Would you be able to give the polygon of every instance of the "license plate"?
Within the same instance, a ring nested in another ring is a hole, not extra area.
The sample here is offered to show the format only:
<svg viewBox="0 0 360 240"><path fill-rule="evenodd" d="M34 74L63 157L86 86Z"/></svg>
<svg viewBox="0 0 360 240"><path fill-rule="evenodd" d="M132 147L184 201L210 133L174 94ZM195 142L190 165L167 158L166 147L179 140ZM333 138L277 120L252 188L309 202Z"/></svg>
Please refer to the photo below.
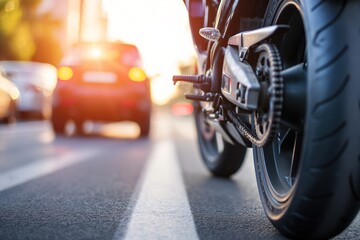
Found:
<svg viewBox="0 0 360 240"><path fill-rule="evenodd" d="M117 81L117 75L111 72L90 71L88 71L83 74L83 80L84 82L101 83L113 83Z"/></svg>

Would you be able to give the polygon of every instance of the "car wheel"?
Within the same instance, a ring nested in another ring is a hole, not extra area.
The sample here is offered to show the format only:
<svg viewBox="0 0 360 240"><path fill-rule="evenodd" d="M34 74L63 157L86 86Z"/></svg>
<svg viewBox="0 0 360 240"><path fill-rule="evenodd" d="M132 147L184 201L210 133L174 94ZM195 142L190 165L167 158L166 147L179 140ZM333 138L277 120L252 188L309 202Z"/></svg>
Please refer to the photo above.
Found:
<svg viewBox="0 0 360 240"><path fill-rule="evenodd" d="M140 137L148 137L150 132L150 114L146 114L146 117L144 117L138 121L138 122L140 129Z"/></svg>
<svg viewBox="0 0 360 240"><path fill-rule="evenodd" d="M76 130L76 134L80 135L84 135L85 134L84 129L84 120L82 119L77 119L73 122L75 122Z"/></svg>
<svg viewBox="0 0 360 240"><path fill-rule="evenodd" d="M54 109L52 114L51 119L52 127L55 133L58 134L64 134L65 130L65 126L67 119L65 112L59 109Z"/></svg>
<svg viewBox="0 0 360 240"><path fill-rule="evenodd" d="M16 104L14 103L12 103L9 109L8 115L4 120L5 123L7 124L11 124L16 123L16 119L17 111Z"/></svg>
<svg viewBox="0 0 360 240"><path fill-rule="evenodd" d="M50 107L50 110L48 107L44 107L44 108L41 112L39 116L39 119L42 120L46 120L50 119L51 115L52 115L52 111Z"/></svg>

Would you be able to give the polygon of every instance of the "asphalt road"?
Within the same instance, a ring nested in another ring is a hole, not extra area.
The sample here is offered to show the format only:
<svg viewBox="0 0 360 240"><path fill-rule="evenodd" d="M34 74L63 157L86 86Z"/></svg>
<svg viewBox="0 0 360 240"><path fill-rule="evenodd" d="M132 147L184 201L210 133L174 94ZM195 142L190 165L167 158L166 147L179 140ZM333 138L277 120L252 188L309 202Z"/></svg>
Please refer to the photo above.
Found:
<svg viewBox="0 0 360 240"><path fill-rule="evenodd" d="M153 119L150 139L137 139L138 129L134 125L96 125L88 136L55 137L48 122L23 122L13 126L0 126L0 239L285 239L269 222L263 212L259 198L254 173L250 150L240 171L229 180L215 178L210 175L203 166L198 152L192 117L174 117L166 111L156 111ZM358 215L352 225L335 239L360 239L360 216Z"/></svg>

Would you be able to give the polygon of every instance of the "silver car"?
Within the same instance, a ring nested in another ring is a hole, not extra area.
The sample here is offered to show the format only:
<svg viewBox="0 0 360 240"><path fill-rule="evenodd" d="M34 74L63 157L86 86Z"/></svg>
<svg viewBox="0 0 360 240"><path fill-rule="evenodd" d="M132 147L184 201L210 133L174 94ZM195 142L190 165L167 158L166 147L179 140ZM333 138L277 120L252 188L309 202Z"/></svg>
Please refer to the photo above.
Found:
<svg viewBox="0 0 360 240"><path fill-rule="evenodd" d="M19 91L14 83L13 83L5 77L4 73L0 68L0 122L5 123L13 123L16 121L16 117L17 101L18 100L20 95Z"/></svg>
<svg viewBox="0 0 360 240"><path fill-rule="evenodd" d="M4 69L8 78L16 84L20 92L20 98L18 104L18 110L21 117L38 117L44 119L50 118L52 110L52 99L53 91L56 85L57 79L57 69L52 65L44 63L21 61L0 61L0 67Z"/></svg>

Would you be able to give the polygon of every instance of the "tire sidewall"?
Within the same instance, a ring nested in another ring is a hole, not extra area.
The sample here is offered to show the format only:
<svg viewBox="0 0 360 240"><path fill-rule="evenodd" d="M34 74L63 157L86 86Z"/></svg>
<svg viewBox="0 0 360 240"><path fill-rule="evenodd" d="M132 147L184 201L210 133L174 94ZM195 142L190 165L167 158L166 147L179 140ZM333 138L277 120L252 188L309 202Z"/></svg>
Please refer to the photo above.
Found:
<svg viewBox="0 0 360 240"><path fill-rule="evenodd" d="M306 114L301 159L296 182L288 196L287 201L280 204L272 199L270 187L266 183L267 179L264 162L259 161L261 150L254 147L255 168L260 195L266 214L273 224L284 233L294 237L294 233L288 230L294 223L294 217L299 211L306 212L312 211L311 216L323 217L320 224L313 227L304 225L304 229L319 233L312 236L324 236L324 232L328 231L328 236L332 236L342 231L356 214L359 205L349 198L349 189L345 190L348 185L348 176L338 177L343 173L348 174L352 172L351 167L355 166L356 156L354 143L348 147L341 160L351 159L348 164L334 163L330 161L341 149L342 143L346 143L347 136L352 134L348 130L328 141L322 141L327 136L326 129L330 129L337 125L334 122L353 115L348 107L352 101L358 102L353 90L348 97L341 97L333 107L333 112L323 110L322 105L328 98L335 94L337 89L341 89L347 73L354 77L359 73L359 67L354 66L354 53L339 60L336 59L334 53L342 52L343 44L339 40L343 38L348 39L351 43L346 51L350 51L351 46L356 46L351 38L355 37L346 28L350 22L348 17L338 17L345 5L348 12L350 7L343 1L322 4L317 1L311 1L301 0L296 2L300 3L302 9L307 43L308 63L307 67L308 73L306 105ZM267 14L275 14L281 5L291 0L273 1L277 8L270 7ZM326 192L323 188L337 189L336 197L329 196L327 201L323 200L327 196L319 192ZM341 226L336 226L333 218L342 218L346 217ZM318 198L318 202L314 203L309 200L314 195ZM359 83L354 83L351 87L359 89ZM349 120L351 126L356 126L354 120ZM331 166L326 170L318 170L324 166ZM359 47L353 49L359 53ZM360 18L356 17L358 23ZM358 115L354 117L359 119Z"/></svg>
<svg viewBox="0 0 360 240"><path fill-rule="evenodd" d="M255 171L259 192L262 204L266 214L270 221L277 227L281 227L282 222L286 217L289 208L293 206L294 201L293 200L297 190L298 182L295 182L294 186L289 192L286 197L286 200L280 203L275 199L274 194L274 190L272 189L266 168L266 163L261 159L264 159L263 154L264 154L262 149L255 146L253 146L254 161L255 167ZM300 4L300 2L296 0L272 0L265 14L267 17L264 21L264 26L272 25L272 22L275 20L277 12L285 5L291 3ZM307 26L304 26L306 32L307 30Z"/></svg>

